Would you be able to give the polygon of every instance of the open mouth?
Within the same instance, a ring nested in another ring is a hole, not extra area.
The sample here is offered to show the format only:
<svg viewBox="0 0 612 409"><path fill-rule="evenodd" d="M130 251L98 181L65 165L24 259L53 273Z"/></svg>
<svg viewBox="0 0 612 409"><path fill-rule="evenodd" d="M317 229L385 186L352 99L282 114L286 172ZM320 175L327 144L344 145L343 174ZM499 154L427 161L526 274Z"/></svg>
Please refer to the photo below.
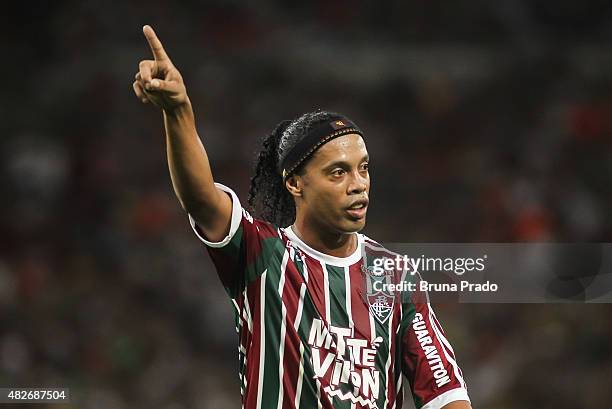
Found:
<svg viewBox="0 0 612 409"><path fill-rule="evenodd" d="M368 205L368 201L366 200L361 200L354 203L349 207L346 210L349 215L356 219L360 219L364 218L367 210Z"/></svg>

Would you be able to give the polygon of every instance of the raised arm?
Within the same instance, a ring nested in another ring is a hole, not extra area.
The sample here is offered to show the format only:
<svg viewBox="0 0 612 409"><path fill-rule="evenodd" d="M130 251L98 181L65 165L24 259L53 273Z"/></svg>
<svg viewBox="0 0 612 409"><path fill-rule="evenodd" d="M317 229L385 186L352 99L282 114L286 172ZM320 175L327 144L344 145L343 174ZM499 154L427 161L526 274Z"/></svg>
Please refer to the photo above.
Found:
<svg viewBox="0 0 612 409"><path fill-rule="evenodd" d="M177 197L184 210L190 213L209 240L219 242L229 231L232 207L231 198L215 186L207 154L196 130L193 110L181 75L168 56L151 26L144 25L143 32L149 44L154 60L141 60L133 85L136 96L144 103L150 103L162 109L166 135L167 157L172 183Z"/></svg>

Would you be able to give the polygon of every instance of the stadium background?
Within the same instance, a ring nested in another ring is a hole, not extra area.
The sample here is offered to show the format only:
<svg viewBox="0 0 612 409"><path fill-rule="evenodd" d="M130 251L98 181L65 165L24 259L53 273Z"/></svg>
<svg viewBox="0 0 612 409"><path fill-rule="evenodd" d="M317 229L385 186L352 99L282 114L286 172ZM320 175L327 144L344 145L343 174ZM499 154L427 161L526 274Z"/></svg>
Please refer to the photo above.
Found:
<svg viewBox="0 0 612 409"><path fill-rule="evenodd" d="M139 60L151 57L140 27L151 23L184 77L217 180L233 187L245 201L252 162L260 140L279 121L319 107L347 114L365 130L372 159L372 201L365 233L380 241L429 242L610 241L612 185L612 12L609 1L550 1L390 2L317 1L290 8L278 2L196 1L100 2L16 2L1 16L2 78L0 245L0 385L5 386L71 386L77 408L238 408L239 402L235 337L230 307L210 263L173 194L167 170L161 113L135 99L131 85ZM612 395L612 325L610 305L547 304L443 305L436 308L465 373L475 408L610 408Z"/></svg>

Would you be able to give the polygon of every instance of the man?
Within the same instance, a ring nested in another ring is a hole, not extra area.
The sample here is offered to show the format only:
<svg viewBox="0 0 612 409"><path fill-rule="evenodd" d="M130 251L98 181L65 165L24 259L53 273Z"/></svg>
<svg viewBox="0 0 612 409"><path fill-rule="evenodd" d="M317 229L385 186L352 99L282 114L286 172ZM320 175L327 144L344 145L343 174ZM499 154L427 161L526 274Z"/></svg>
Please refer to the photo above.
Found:
<svg viewBox="0 0 612 409"><path fill-rule="evenodd" d="M181 75L173 65L151 27L146 25L143 29L155 59L141 61L132 87L142 103L151 103L163 109L169 167L175 192L196 234L206 245L235 308L240 343L239 363L243 407L248 409L271 408L402 408L403 374L407 377L417 408L470 409L466 386L452 350L427 300L413 295L395 302L393 298L373 301L366 295L362 252L367 248L382 249L378 244L359 233L365 225L370 183L368 168L369 157L361 130L349 119L337 114L321 111L306 114L292 121L282 121L265 141L251 184L249 202L259 218L254 218L243 208L233 190L214 182L206 152L196 132L193 113Z"/></svg>

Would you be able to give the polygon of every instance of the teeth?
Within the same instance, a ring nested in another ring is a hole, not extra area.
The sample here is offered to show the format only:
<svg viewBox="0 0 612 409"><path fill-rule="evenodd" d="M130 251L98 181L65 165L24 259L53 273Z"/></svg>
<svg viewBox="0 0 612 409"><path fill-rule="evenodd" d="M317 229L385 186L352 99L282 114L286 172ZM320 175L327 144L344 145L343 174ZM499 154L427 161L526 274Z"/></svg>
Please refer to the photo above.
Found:
<svg viewBox="0 0 612 409"><path fill-rule="evenodd" d="M351 209L359 209L365 207L365 205L363 204L358 204L353 206L352 205Z"/></svg>

